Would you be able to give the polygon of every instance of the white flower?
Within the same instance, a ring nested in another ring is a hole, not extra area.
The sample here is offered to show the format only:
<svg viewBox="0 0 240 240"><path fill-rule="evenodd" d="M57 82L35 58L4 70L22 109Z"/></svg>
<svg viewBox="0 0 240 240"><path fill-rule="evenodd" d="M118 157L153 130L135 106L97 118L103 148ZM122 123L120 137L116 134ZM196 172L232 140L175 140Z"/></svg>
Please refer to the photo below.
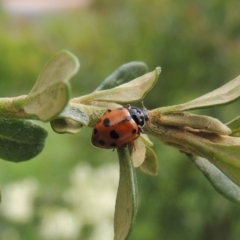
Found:
<svg viewBox="0 0 240 240"><path fill-rule="evenodd" d="M60 209L55 209L51 208L43 213L42 218L42 222L40 226L40 234L44 239L49 240L72 239L76 239L79 235L81 229L81 225L79 219L72 213L68 210L59 208Z"/></svg>
<svg viewBox="0 0 240 240"><path fill-rule="evenodd" d="M92 225L93 229L92 236L89 238L94 240L99 239L100 235L102 239L113 239L113 219L115 204L117 190L119 177L119 166L116 164L110 164L104 165L98 168L92 168L89 164L85 163L81 163L74 169L70 176L71 187L64 192L63 196L66 202L72 205L75 213L81 218L84 224ZM105 234L105 237L102 235Z"/></svg>
<svg viewBox="0 0 240 240"><path fill-rule="evenodd" d="M36 179L32 178L28 178L21 181L11 183L5 186L2 191L2 202L0 206L0 213L8 219L13 221L25 223L31 220L32 217L34 213L34 199L36 195L38 188L38 184Z"/></svg>

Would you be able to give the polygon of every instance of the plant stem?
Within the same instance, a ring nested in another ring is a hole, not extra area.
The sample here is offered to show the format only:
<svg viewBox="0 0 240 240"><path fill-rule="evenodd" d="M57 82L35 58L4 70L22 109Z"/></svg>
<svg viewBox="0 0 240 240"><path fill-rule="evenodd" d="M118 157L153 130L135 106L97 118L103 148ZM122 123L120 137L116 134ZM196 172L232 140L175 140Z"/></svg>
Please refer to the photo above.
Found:
<svg viewBox="0 0 240 240"><path fill-rule="evenodd" d="M19 119L35 119L37 118L33 116L29 116L23 109L22 106L27 96L26 95L22 95L22 96L10 98L0 98L0 116L1 118L10 119L14 119L12 118Z"/></svg>

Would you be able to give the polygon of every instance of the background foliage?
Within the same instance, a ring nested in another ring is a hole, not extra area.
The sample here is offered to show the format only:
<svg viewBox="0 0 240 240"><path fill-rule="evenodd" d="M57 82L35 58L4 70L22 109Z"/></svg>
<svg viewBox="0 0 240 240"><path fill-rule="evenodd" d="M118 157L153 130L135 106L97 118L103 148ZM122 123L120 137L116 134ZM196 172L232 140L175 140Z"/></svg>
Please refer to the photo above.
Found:
<svg viewBox="0 0 240 240"><path fill-rule="evenodd" d="M218 87L239 75L240 49L240 17L239 12L240 2L236 0L224 1L215 0L173 1L146 0L130 1L105 1L94 1L86 8L69 12L31 16L15 16L0 12L0 91L1 97L17 96L26 93L31 89L47 60L60 49L68 49L78 56L81 63L81 69L72 82L73 96L79 96L92 91L100 84L102 80L123 63L134 60L142 60L148 64L150 70L161 65L162 71L158 83L144 101L145 106L149 109L188 101ZM90 143L91 129L84 129L77 135L57 135L46 125L49 134L44 151L32 161L16 164L0 161L0 177L3 199L0 208L0 238L16 240L25 239L100 239L111 239L113 211L118 178L118 166L116 152L94 148ZM138 171L139 190L140 198L138 217L130 239L144 240L149 239L238 239L240 234L240 209L217 193L201 174L185 156L174 149L153 140L155 144L154 149L159 157L160 171L157 177L148 176ZM226 123L239 114L238 102L232 105L199 112L216 117ZM64 233L57 235L55 231L65 225L70 226Z"/></svg>

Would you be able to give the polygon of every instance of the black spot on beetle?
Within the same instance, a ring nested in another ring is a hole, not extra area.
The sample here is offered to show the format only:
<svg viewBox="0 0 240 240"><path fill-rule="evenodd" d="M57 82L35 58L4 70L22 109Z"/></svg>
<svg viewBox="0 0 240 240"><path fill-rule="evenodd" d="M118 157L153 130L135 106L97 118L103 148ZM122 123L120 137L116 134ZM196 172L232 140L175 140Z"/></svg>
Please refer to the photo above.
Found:
<svg viewBox="0 0 240 240"><path fill-rule="evenodd" d="M95 127L94 130L94 132L92 133L97 134L98 132L98 131Z"/></svg>
<svg viewBox="0 0 240 240"><path fill-rule="evenodd" d="M105 145L105 142L103 140L99 140L99 144L103 146Z"/></svg>
<svg viewBox="0 0 240 240"><path fill-rule="evenodd" d="M137 130L135 129L133 129L132 132L133 135L136 134Z"/></svg>
<svg viewBox="0 0 240 240"><path fill-rule="evenodd" d="M103 125L106 127L109 127L110 125L110 119L109 118L105 118L103 121Z"/></svg>
<svg viewBox="0 0 240 240"><path fill-rule="evenodd" d="M120 136L119 135L115 130L111 130L113 131L110 131L110 137L113 139L119 139Z"/></svg>

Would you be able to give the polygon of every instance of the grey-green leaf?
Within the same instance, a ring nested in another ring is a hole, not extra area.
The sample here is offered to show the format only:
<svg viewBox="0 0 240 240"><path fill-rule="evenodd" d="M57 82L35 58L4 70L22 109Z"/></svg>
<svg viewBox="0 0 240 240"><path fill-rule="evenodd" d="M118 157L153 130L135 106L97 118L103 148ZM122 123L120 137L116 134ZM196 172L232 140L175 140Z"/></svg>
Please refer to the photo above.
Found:
<svg viewBox="0 0 240 240"><path fill-rule="evenodd" d="M82 110L79 107L69 104L56 118L51 121L51 126L54 131L58 133L76 133L80 131L82 126L85 125L85 126L88 125L89 121L89 118L87 114Z"/></svg>
<svg viewBox="0 0 240 240"><path fill-rule="evenodd" d="M188 156L197 167L205 176L217 191L225 197L231 201L236 202L234 203L240 204L240 187L235 184L222 172L216 167L207 160L207 159L200 157L189 155Z"/></svg>
<svg viewBox="0 0 240 240"><path fill-rule="evenodd" d="M67 133L71 133L73 134L77 133L81 130L82 126L83 125L79 122L71 119L62 118L58 118L51 121L50 122L52 128L54 132L61 134Z"/></svg>
<svg viewBox="0 0 240 240"><path fill-rule="evenodd" d="M134 79L147 73L148 69L147 65L143 62L139 61L134 61L122 65L109 76L107 77L95 91L97 91L109 89L116 87L122 84Z"/></svg>
<svg viewBox="0 0 240 240"><path fill-rule="evenodd" d="M161 70L160 66L153 71L146 74L131 81L114 88L106 90L94 92L88 95L86 95L78 99L79 102L84 103L88 103L94 101L100 101L113 102L124 103L129 102L127 103L138 101L143 99L145 95L149 92L156 82L161 71Z"/></svg>
<svg viewBox="0 0 240 240"><path fill-rule="evenodd" d="M213 164L217 167L236 184L240 187L240 158L239 160L240 152L240 138L227 136L220 136L209 134L209 137L206 133L204 137L210 139L204 139L204 138L188 134L184 135L179 143L179 144L183 144L186 149L196 152L192 155L197 155L205 158L209 160Z"/></svg>
<svg viewBox="0 0 240 240"><path fill-rule="evenodd" d="M197 109L202 108L206 108L214 106L228 104L236 100L240 97L240 74L239 76L222 86L217 89L202 96L186 103L162 108L163 112L168 112L181 111Z"/></svg>
<svg viewBox="0 0 240 240"><path fill-rule="evenodd" d="M31 159L38 155L42 150L44 146L46 137L47 137L47 133L45 129L44 129L33 121L24 120L20 120L12 119L14 120L6 119L0 119L0 158L6 160L15 162L19 162Z"/></svg>
<svg viewBox="0 0 240 240"><path fill-rule="evenodd" d="M135 172L129 152L127 147L117 148L120 166L120 177L118 189L115 209L114 222L114 240L125 240L129 234L136 215L137 209L138 198L137 182Z"/></svg>
<svg viewBox="0 0 240 240"><path fill-rule="evenodd" d="M239 160L240 152L240 145L235 145L229 146L218 144L210 144L209 149L206 148L205 156L216 166L225 174L236 184L240 187L240 158ZM211 150L212 148L212 154L207 151Z"/></svg>
<svg viewBox="0 0 240 240"><path fill-rule="evenodd" d="M37 116L41 121L47 121L51 119L55 116L62 111L67 104L69 99L70 86L68 82L73 75L77 72L79 68L79 64L78 60L74 55L67 51L62 51L57 54L48 62L43 71L39 77L36 83L28 95L24 104L23 107L26 113Z"/></svg>

